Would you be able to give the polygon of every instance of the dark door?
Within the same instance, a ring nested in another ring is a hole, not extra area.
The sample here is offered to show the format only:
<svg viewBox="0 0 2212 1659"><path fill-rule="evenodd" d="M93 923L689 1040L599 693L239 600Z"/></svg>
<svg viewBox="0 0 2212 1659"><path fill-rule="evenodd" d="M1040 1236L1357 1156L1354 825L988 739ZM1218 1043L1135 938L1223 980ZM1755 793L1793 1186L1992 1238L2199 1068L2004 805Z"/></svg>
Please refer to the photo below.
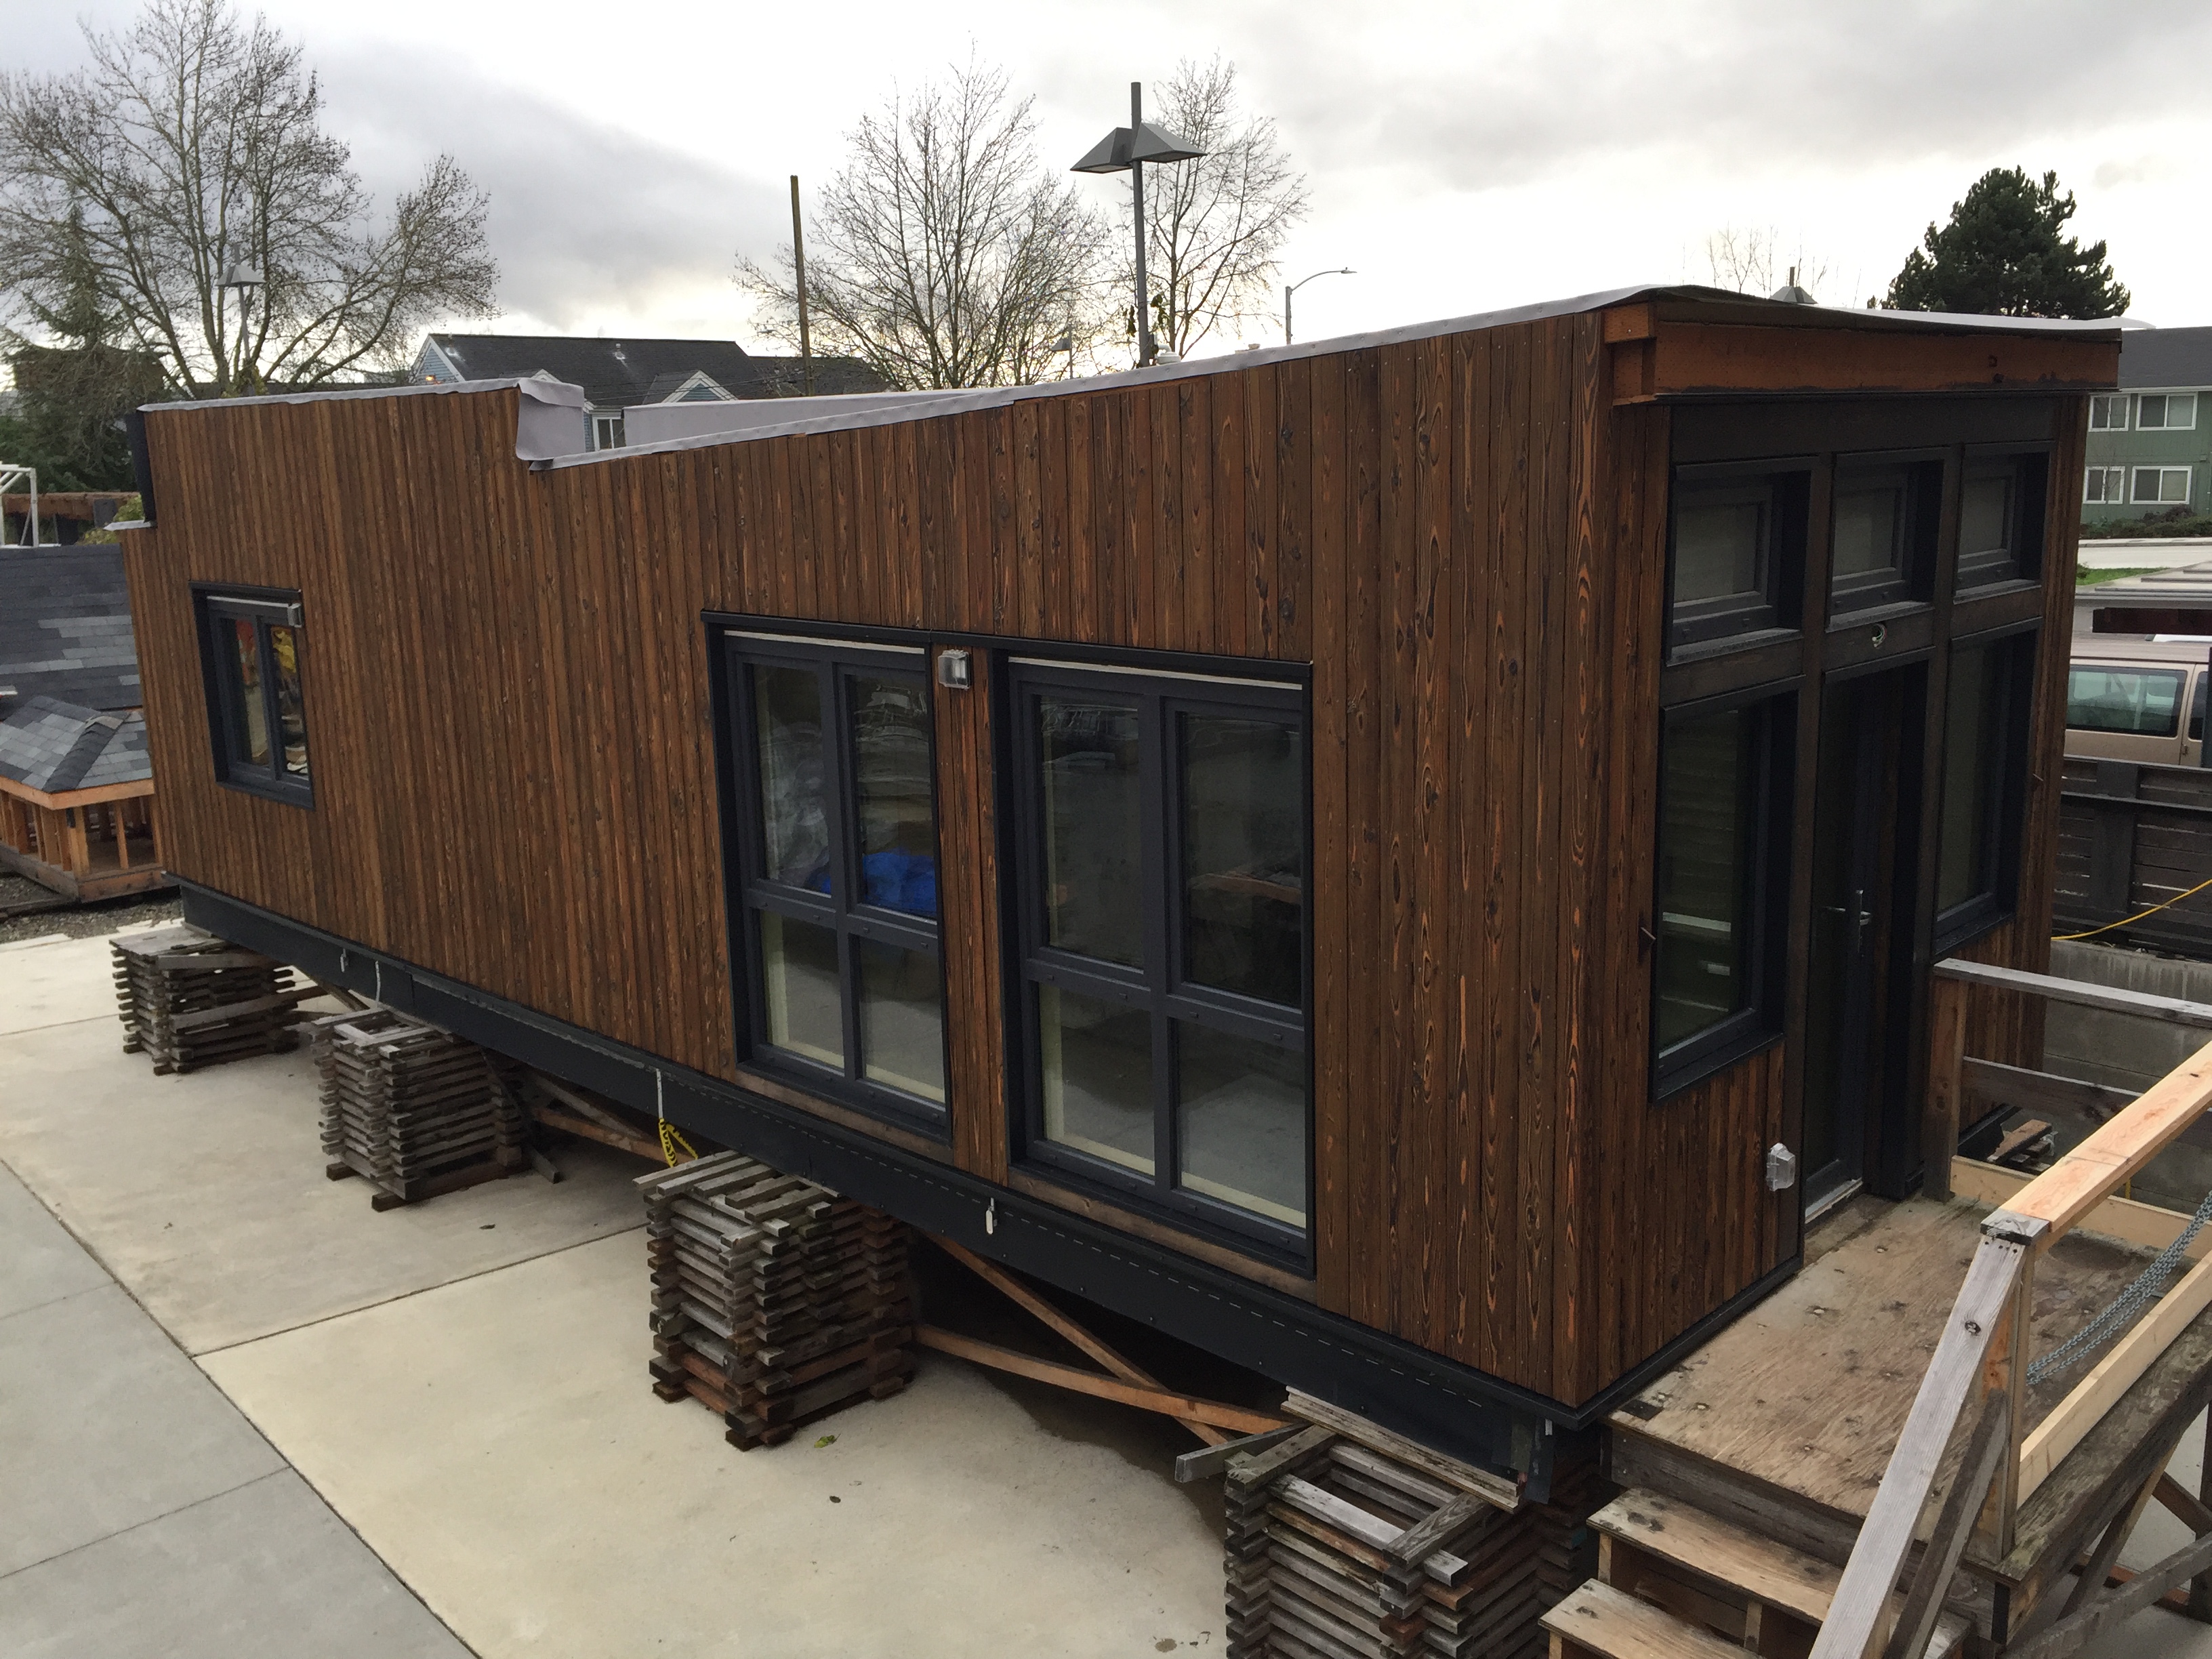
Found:
<svg viewBox="0 0 2212 1659"><path fill-rule="evenodd" d="M1823 691L1814 830L1803 1130L1801 1152L1806 1204L1814 1207L1862 1179L1875 1138L1905 1109L1901 994L1909 984L1910 897L1918 817L1916 788L1923 670L1910 666L1829 683Z"/></svg>

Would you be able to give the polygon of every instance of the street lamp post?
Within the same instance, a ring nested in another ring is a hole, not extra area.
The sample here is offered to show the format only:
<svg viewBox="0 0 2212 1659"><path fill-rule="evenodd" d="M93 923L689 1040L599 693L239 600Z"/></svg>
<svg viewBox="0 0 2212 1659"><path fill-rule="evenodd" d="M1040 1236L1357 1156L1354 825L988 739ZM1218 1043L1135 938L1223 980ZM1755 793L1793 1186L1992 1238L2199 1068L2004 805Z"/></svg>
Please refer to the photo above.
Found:
<svg viewBox="0 0 2212 1659"><path fill-rule="evenodd" d="M1099 174L1128 171L1132 175L1135 236L1135 314L1139 368L1151 365L1155 352L1150 323L1142 172L1146 162L1169 163L1195 158L1206 153L1158 128L1146 125L1142 119L1142 82L1131 83L1131 126L1114 129L1071 168L1074 172Z"/></svg>
<svg viewBox="0 0 2212 1659"><path fill-rule="evenodd" d="M1295 283L1285 285L1285 291L1284 325L1285 345L1292 343L1292 297L1297 289L1319 277L1336 274L1352 275L1357 273L1350 268L1334 268L1314 273Z"/></svg>
<svg viewBox="0 0 2212 1659"><path fill-rule="evenodd" d="M240 380L245 380L247 371L251 293L253 289L265 284L264 276L258 269L234 263L225 269L220 286L238 291L240 316L240 331L238 365Z"/></svg>

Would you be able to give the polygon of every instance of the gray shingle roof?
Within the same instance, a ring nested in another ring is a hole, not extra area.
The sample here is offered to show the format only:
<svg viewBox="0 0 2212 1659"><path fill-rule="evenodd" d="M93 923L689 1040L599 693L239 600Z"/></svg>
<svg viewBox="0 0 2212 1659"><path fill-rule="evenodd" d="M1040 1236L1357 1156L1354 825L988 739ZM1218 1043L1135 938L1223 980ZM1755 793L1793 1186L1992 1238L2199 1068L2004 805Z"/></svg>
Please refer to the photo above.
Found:
<svg viewBox="0 0 2212 1659"><path fill-rule="evenodd" d="M0 721L0 775L51 795L145 780L152 775L143 714L106 713L42 695L24 700Z"/></svg>
<svg viewBox="0 0 2212 1659"><path fill-rule="evenodd" d="M2119 385L2129 387L2212 387L2212 326L2130 330L2123 335Z"/></svg>
<svg viewBox="0 0 2212 1659"><path fill-rule="evenodd" d="M16 707L18 700L43 695L99 710L131 709L143 702L120 549L93 545L58 550L0 550L0 713Z"/></svg>
<svg viewBox="0 0 2212 1659"><path fill-rule="evenodd" d="M799 359L750 354L732 340L627 339L439 333L427 337L456 371L472 380L531 377L544 373L581 388L595 409L611 410L663 400L700 370L734 398L745 398L794 395L800 388ZM824 393L884 390L881 379L853 357L817 357L815 361L817 391Z"/></svg>

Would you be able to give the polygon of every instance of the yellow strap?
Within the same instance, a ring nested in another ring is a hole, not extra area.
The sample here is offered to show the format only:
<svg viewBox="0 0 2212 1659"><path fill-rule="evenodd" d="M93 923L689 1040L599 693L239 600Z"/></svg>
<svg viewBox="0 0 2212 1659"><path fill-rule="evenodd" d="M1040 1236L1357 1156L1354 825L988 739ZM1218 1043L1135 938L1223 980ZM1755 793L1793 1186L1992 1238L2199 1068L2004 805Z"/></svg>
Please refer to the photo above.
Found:
<svg viewBox="0 0 2212 1659"><path fill-rule="evenodd" d="M672 1167L680 1162L695 1160L700 1156L684 1137L665 1117L662 1076L656 1069L656 1103L659 1143L666 1164Z"/></svg>
<svg viewBox="0 0 2212 1659"><path fill-rule="evenodd" d="M2196 886L2131 916L2075 934L2052 936L2054 942L2073 941L2087 939L2111 929L2126 927L2212 886L2211 878Z"/></svg>

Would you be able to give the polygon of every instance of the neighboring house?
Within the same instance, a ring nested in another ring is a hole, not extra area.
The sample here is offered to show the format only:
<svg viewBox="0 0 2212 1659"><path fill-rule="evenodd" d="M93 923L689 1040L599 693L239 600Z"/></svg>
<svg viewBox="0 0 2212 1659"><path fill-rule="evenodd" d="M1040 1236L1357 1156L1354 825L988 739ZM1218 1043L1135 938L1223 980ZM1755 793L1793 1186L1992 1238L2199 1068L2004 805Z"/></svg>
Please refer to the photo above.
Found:
<svg viewBox="0 0 2212 1659"><path fill-rule="evenodd" d="M804 395L804 368L799 359L751 355L732 341L672 339L619 340L600 338L438 333L427 334L409 379L416 384L539 376L581 386L586 397L583 450L607 450L624 444L624 410L643 404L725 401ZM856 358L817 357L813 363L815 392L823 394L883 390L884 382Z"/></svg>
<svg viewBox="0 0 2212 1659"><path fill-rule="evenodd" d="M140 677L120 549L112 546L0 551L0 864L73 898L96 899L163 884L153 815L154 780L145 739Z"/></svg>
<svg viewBox="0 0 2212 1659"><path fill-rule="evenodd" d="M2206 512L2208 483L2212 483L2212 326L2130 330L2124 335L2118 392L2092 398L2082 497L2083 521L2093 525L2185 508L2191 513Z"/></svg>

